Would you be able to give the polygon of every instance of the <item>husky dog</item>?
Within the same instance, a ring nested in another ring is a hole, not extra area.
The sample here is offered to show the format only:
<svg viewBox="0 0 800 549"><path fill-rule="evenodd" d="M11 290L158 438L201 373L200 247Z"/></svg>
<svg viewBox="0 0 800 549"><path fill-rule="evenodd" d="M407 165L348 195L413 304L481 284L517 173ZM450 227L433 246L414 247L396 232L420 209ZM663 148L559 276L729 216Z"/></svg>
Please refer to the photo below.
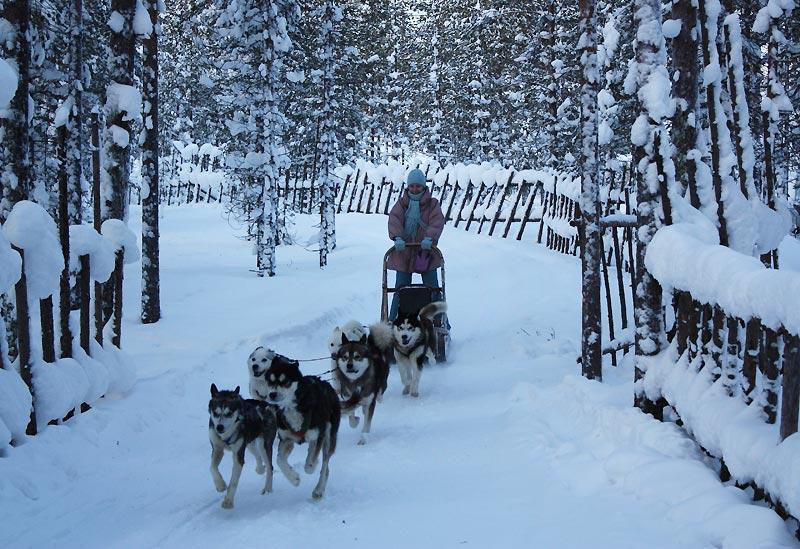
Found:
<svg viewBox="0 0 800 549"><path fill-rule="evenodd" d="M298 362L277 353L271 349L259 345L250 355L248 359L249 383L249 389L251 398L264 401L267 401L267 390L265 374L268 368L274 364L286 364L299 366Z"/></svg>
<svg viewBox="0 0 800 549"><path fill-rule="evenodd" d="M419 382L423 365L427 362L433 362L435 349L435 333L432 320L436 315L446 312L447 306L445 302L439 301L426 305L417 313L400 312L392 324L394 343L393 347L394 357L398 364L402 382L404 386L403 395L409 394L414 397L419 396Z"/></svg>
<svg viewBox="0 0 800 549"><path fill-rule="evenodd" d="M267 473L262 495L272 491L273 472L272 459L272 449L277 430L277 422L275 412L263 401L241 398L238 385L234 391L216 389L216 385L212 383L209 407L209 438L212 446L211 465L211 473L217 492L228 490L222 503L222 508L233 508L234 499L244 462L245 447L256 456L256 473L261 474ZM233 466L230 480L227 486L219 471L219 466L224 454L224 449L233 453Z"/></svg>
<svg viewBox="0 0 800 549"><path fill-rule="evenodd" d="M339 344L332 348L332 360L334 364L334 383L342 400L342 411L348 415L350 426L356 428L360 419L355 414L355 410L360 404L364 420L361 437L358 444L362 445L366 443L366 436L370 431L371 423L376 404L386 390L389 371L387 352L392 346L392 333L386 324L377 324L369 328L369 332L356 321L349 321L342 329L334 328L332 339L339 333Z"/></svg>
<svg viewBox="0 0 800 549"><path fill-rule="evenodd" d="M312 493L313 499L320 499L324 494L329 474L329 461L335 450L341 414L340 402L335 391L331 385L315 376L303 376L296 361L273 361L266 373L265 385L267 402L277 407L278 436L279 440L277 463L286 478L295 486L299 485L300 479L298 473L288 464L288 457L296 444L308 442L309 446L304 469L306 473L312 474L322 451L322 463L318 482Z"/></svg>

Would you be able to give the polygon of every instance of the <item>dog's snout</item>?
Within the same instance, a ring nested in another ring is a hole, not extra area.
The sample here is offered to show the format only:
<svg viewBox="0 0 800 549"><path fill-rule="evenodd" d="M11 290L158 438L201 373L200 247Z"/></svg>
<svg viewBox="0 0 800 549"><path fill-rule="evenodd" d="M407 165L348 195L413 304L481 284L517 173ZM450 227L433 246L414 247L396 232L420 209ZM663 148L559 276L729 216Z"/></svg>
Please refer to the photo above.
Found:
<svg viewBox="0 0 800 549"><path fill-rule="evenodd" d="M278 393L273 391L268 394L268 398L271 400L276 400L278 397Z"/></svg>
<svg viewBox="0 0 800 549"><path fill-rule="evenodd" d="M216 430L218 433L222 433L224 432L224 428L223 425L219 424L217 425L216 426Z"/></svg>

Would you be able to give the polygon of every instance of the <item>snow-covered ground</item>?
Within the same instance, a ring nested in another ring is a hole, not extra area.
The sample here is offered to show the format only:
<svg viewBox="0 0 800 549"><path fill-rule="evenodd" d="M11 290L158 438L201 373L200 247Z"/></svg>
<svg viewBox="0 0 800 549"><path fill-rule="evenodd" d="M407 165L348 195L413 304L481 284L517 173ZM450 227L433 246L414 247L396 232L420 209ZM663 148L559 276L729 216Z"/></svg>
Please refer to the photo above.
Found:
<svg viewBox="0 0 800 549"><path fill-rule="evenodd" d="M127 266L123 348L138 365L138 382L126 398L102 401L90 412L45 432L0 460L0 547L227 547L231 546L308 547L775 547L796 545L783 523L771 510L750 504L743 491L721 485L695 445L673 425L656 422L632 409L631 367L607 368L605 383L589 382L578 376L580 306L579 261L533 245L446 229L443 237L453 342L449 363L424 370L420 398L402 397L398 374L393 370L385 400L378 406L367 446L357 446L358 432L343 423L325 498L315 503L310 496L317 475L305 476L297 489L276 472L274 493L260 496L262 481L247 462L233 510L222 510L208 470L207 405L211 381L222 387L247 386L246 357L255 346L265 344L300 359L325 356L330 329L352 318L368 323L378 319L380 301L380 259L389 242L385 235L385 216L353 214L337 218L339 246L325 271L318 269L310 218L298 218L298 245L279 248L279 275L272 279L255 278L251 250L215 206L167 207L162 223L162 322L146 326L138 323L139 264ZM303 364L308 374L328 370L327 360ZM302 463L305 447L292 454L293 463ZM139 210L132 211L132 226L137 231ZM229 472L230 456L225 455L223 477Z"/></svg>

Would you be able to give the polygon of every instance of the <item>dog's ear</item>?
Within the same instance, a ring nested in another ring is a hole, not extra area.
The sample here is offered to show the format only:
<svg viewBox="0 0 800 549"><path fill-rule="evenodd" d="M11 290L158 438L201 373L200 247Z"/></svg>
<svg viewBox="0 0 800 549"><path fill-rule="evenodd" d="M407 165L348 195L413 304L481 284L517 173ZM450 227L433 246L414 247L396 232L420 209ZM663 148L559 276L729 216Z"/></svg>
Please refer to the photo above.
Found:
<svg viewBox="0 0 800 549"><path fill-rule="evenodd" d="M210 388L211 396L214 397L218 394L218 390L215 384L213 383L212 383Z"/></svg>
<svg viewBox="0 0 800 549"><path fill-rule="evenodd" d="M341 344L344 345L348 343L349 343L349 340L347 338L345 333L343 332L342 331L341 340Z"/></svg>
<svg viewBox="0 0 800 549"><path fill-rule="evenodd" d="M240 386L236 386L235 390L233 391L238 395L240 392Z"/></svg>
<svg viewBox="0 0 800 549"><path fill-rule="evenodd" d="M367 335L366 333L361 337L360 342L360 343L366 345L367 343Z"/></svg>

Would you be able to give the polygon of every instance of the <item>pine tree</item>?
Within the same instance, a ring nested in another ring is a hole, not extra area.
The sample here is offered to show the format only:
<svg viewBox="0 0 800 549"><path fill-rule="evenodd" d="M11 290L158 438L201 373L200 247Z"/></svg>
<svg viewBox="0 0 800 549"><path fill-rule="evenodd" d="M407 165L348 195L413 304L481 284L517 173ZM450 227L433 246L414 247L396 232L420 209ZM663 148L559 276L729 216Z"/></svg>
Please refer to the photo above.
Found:
<svg viewBox="0 0 800 549"><path fill-rule="evenodd" d="M597 101L600 81L597 56L596 9L595 0L581 0L581 35L579 46L582 50L581 59L584 75L583 87L581 97L581 142L582 191L580 199L582 244L581 254L582 268L582 366L583 375L588 378L602 380L601 315L600 270L602 261L599 192L598 149L598 122Z"/></svg>
<svg viewBox="0 0 800 549"><path fill-rule="evenodd" d="M336 136L333 130L337 105L335 98L336 94L336 59L334 55L334 47L337 32L335 28L342 18L341 9L331 0L327 0L316 18L320 23L320 47L319 56L322 63L321 85L322 89L321 105L319 112L319 186L321 193L320 216L320 267L327 266L327 256L336 246L335 228L335 177L333 172L335 160Z"/></svg>
<svg viewBox="0 0 800 549"><path fill-rule="evenodd" d="M142 158L142 298L141 319L143 323L154 323L160 319L159 218L160 181L159 166L159 98L158 77L159 73L158 54L158 40L161 30L159 14L158 0L147 0L146 4L140 4L139 9L146 9L146 14L138 14L145 22L142 28L135 30L142 35L143 61L142 81L143 91L143 112L144 116Z"/></svg>

